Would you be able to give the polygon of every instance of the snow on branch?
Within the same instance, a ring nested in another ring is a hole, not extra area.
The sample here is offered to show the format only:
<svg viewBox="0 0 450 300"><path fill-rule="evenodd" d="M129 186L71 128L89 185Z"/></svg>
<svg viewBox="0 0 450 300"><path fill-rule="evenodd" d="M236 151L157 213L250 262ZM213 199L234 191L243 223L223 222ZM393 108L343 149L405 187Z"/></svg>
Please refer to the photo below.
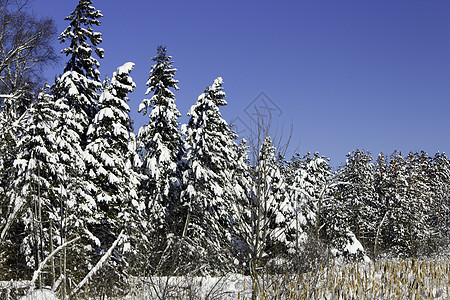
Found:
<svg viewBox="0 0 450 300"><path fill-rule="evenodd" d="M58 247L49 255L41 262L37 270L35 271L34 272L30 285L30 291L34 290L35 286L35 282L42 271L43 268L49 260L51 258L58 252L70 244L75 242L81 238L79 237L77 237L63 244Z"/></svg>
<svg viewBox="0 0 450 300"><path fill-rule="evenodd" d="M122 230L119 235L115 241L108 250L101 258L95 266L90 271L85 277L74 289L70 294L70 297L73 297L87 282L98 270L100 270L104 263L108 260L111 255L113 251L122 241L125 236L124 234L124 230Z"/></svg>

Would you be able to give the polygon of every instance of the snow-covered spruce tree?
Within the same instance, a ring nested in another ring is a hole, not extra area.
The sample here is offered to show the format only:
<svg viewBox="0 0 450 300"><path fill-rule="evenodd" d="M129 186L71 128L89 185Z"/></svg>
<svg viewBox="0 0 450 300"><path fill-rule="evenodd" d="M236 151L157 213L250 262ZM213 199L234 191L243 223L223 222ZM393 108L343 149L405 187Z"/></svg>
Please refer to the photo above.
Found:
<svg viewBox="0 0 450 300"><path fill-rule="evenodd" d="M292 250L291 261L291 267L297 271L303 271L310 270L321 264L325 264L329 258L328 252L326 248L316 237L316 221L318 202L314 190L317 189L311 168L308 168L311 158L309 154L301 156L297 153L291 160L284 163L282 170L286 179L287 189L294 212L294 218L292 223L294 228L293 237L294 246Z"/></svg>
<svg viewBox="0 0 450 300"><path fill-rule="evenodd" d="M234 203L237 213L233 228L233 247L234 255L241 265L241 269L245 272L249 270L248 268L251 256L251 249L253 238L252 220L253 216L252 211L253 204L252 189L252 167L251 167L248 153L249 147L246 140L243 138L238 148L236 165L231 176L235 201Z"/></svg>
<svg viewBox="0 0 450 300"><path fill-rule="evenodd" d="M102 14L92 6L92 0L80 0L74 11L66 18L70 23L60 36L59 39L63 44L67 42L69 46L61 51L70 58L65 67L63 75L58 79L56 84L62 88L64 92L61 96L66 96L66 100L68 105L80 114L80 122L84 131L82 138L84 138L89 122L94 116L97 111L96 102L99 96L98 92L101 87L99 64L98 60L92 56L94 51L99 58L103 58L104 54L104 50L97 46L102 42L101 33L93 30L93 26L99 26ZM86 144L86 139L82 141Z"/></svg>
<svg viewBox="0 0 450 300"><path fill-rule="evenodd" d="M331 166L328 158L321 156L316 152L312 158L309 153L303 159L304 168L306 172L300 180L305 181L301 184L306 188L303 191L313 202L307 207L315 209L315 223L313 226L313 234L308 237L309 242L316 242L317 245L325 244L328 249L336 256L346 259L368 259L364 253L364 249L350 228L349 215L346 210L344 203L335 197L336 189L339 184L342 184L331 170ZM321 255L327 255L322 252Z"/></svg>
<svg viewBox="0 0 450 300"><path fill-rule="evenodd" d="M366 249L372 252L374 244L377 227L377 219L378 209L377 196L375 191L374 172L375 170L370 152L357 149L347 155L346 163L337 172L337 179L340 183L337 187L335 196L340 203L342 203L347 220L349 228Z"/></svg>
<svg viewBox="0 0 450 300"><path fill-rule="evenodd" d="M29 111L30 104L34 101L35 97L31 91L22 86L15 89L6 88L4 92L9 93L0 95L0 197L0 242L7 250L4 254L10 253L15 257L21 253L17 248L21 241L22 224L16 223L20 217L19 210L16 210L14 204L16 200L12 191L17 174L17 170L14 167L14 162L20 153L18 144L24 132ZM3 272L8 278L12 278L27 268L25 265L23 269L15 267L12 268L12 272ZM13 261L1 260L5 263L5 267L19 262L14 258ZM13 68L5 63L4 68Z"/></svg>
<svg viewBox="0 0 450 300"><path fill-rule="evenodd" d="M179 258L182 272L196 274L215 274L225 272L233 269L231 240L232 236L231 228L235 213L233 185L231 177L237 160L237 145L235 141L236 135L221 116L220 107L226 105L225 94L223 90L223 81L220 77L198 97L197 102L190 109L188 114L190 118L188 124L184 125L182 131L185 137L186 152L184 158L187 167L183 174L183 190L181 194L184 216L176 221L184 225L176 234L181 237L182 246L188 246L183 248Z"/></svg>
<svg viewBox="0 0 450 300"><path fill-rule="evenodd" d="M23 127L23 122L25 118L15 119L8 109L2 105L0 113L0 195L1 215L0 224L3 232L7 223L6 221L10 213L10 201L7 197L6 193L14 180L14 172L13 168L14 162L18 154L17 144ZM1 240L5 237L3 233Z"/></svg>
<svg viewBox="0 0 450 300"><path fill-rule="evenodd" d="M22 272L23 279L31 275L24 272L37 269L38 265L52 250L52 235L59 235L55 231L55 216L54 201L58 197L55 183L57 182L57 164L58 158L54 144L55 138L52 128L57 115L53 105L53 98L44 89L36 101L27 112L24 125L24 131L17 143L18 155L13 164L12 185L7 187L7 197L10 201L9 205L11 209L6 219L6 223L2 230L2 236L5 235L5 243L9 245L16 234L20 239L16 246L20 246L20 251L13 245L1 252L7 256L4 261L12 260L18 264L22 259L27 263L19 268L15 264L2 266ZM49 271L45 283L49 283L54 272ZM16 229L21 227L21 231L12 231L7 234L11 227Z"/></svg>
<svg viewBox="0 0 450 300"><path fill-rule="evenodd" d="M95 252L98 256L97 260L106 253L119 236L124 228L129 242L135 245L141 241L142 237L137 235L143 232L140 228L144 206L139 204L137 193L139 179L130 162L130 153L129 148L132 130L129 115L128 99L127 94L134 90L135 84L129 74L134 67L134 63L126 63L114 73L111 81L105 88L99 99L99 109L90 126L87 134L90 142L87 146L87 151L95 158L89 166L89 173L96 188L95 200L97 205L96 216L96 221L88 224L90 231L98 238ZM90 288L95 290L96 294L105 294L111 297L123 290L127 268L127 263L120 248L116 248L110 260L97 273L92 279L95 284Z"/></svg>
<svg viewBox="0 0 450 300"><path fill-rule="evenodd" d="M375 179L378 196L378 202L381 213L379 216L377 234L374 253L377 255L382 252L388 251L398 255L408 255L410 250L405 239L407 235L407 231L405 231L405 222L408 218L409 213L407 197L408 188L407 177L407 160L397 151L387 157L380 153L376 166Z"/></svg>
<svg viewBox="0 0 450 300"><path fill-rule="evenodd" d="M149 265L156 269L151 272L161 272L159 265L165 256L161 251L167 247L168 240L166 234L173 231L180 221L176 212L179 195L180 178L178 164L182 150L182 142L178 119L180 114L175 105L175 96L172 90L178 90L177 81L173 78L177 70L172 66L173 62L167 54L166 47L158 46L156 56L151 59L156 63L152 66L147 84L148 88L146 94L153 94L150 99L144 99L138 108L145 116L150 109L149 123L139 129L138 139L141 149L143 165L142 172L147 177L142 183L140 190L146 206L146 211L149 218L149 223L153 225L152 244L156 246L153 257L154 261L149 261Z"/></svg>
<svg viewBox="0 0 450 300"><path fill-rule="evenodd" d="M389 159L382 151L378 156L375 162L375 169L374 178L375 190L377 198L378 208L378 213L375 215L376 219L376 232L373 251L374 260L382 253L388 251L391 245L388 239L385 239L384 235L384 231L387 221L388 216L391 210L388 199L390 198L391 190L388 173Z"/></svg>
<svg viewBox="0 0 450 300"><path fill-rule="evenodd" d="M98 90L102 87L99 80L98 61L93 56L93 48L98 57L103 57L103 49L97 47L101 41L101 33L94 31L92 27L100 24L98 19L103 15L92 6L91 0L80 0L74 11L66 19L71 23L60 36L61 42L66 42L70 45L62 51L69 57L64 74L57 78L52 88L56 106L59 116L55 126L56 136L55 144L59 154L59 181L62 195L58 200L58 213L61 230L61 236L58 242L60 244L77 237L82 238L68 250L62 252L61 267L60 272L65 274L65 280L61 286L62 294L66 293L68 280L74 279L78 282L94 264L93 257L88 255L95 246L98 241L88 228L88 224L97 222L95 194L95 187L92 183L86 171L86 163L94 160L92 156L85 150L88 125L97 111Z"/></svg>
<svg viewBox="0 0 450 300"><path fill-rule="evenodd" d="M325 217L326 207L333 203L331 181L332 178L331 169L327 158L323 157L316 153L312 156L309 152L304 155L297 154L289 161L287 178L289 195L296 212L296 230L295 235L296 249L301 252L298 258L296 268L302 270L309 270L314 268L321 264L325 264L330 258L330 248L334 248L324 233L326 225L330 221Z"/></svg>
<svg viewBox="0 0 450 300"><path fill-rule="evenodd" d="M419 152L410 152L406 158L407 163L406 176L406 180L408 187L406 197L406 201L402 203L406 206L402 209L403 213L407 212L404 225L402 224L408 234L405 238L407 241L408 253L413 256L428 254L436 250L430 242L433 237L437 234L436 228L433 228L430 221L436 199L435 191L432 188L432 172L431 163L432 159L424 151Z"/></svg>
<svg viewBox="0 0 450 300"><path fill-rule="evenodd" d="M409 153L406 158L396 151L387 159L381 154L377 163L376 174L376 188L379 199L378 204L382 213L377 215L384 218L378 221L377 237L375 247L376 251L390 252L395 255L404 256L415 256L424 251L428 252L432 249L426 244L435 232L430 222L436 193L432 190L432 175L431 160L426 153Z"/></svg>
<svg viewBox="0 0 450 300"><path fill-rule="evenodd" d="M253 239L251 247L251 270L252 278L258 274L260 268L271 268L280 269L284 272L284 260L289 252L295 251L295 241L293 238L295 231L294 212L294 208L289 198L285 176L281 171L272 141L271 136L265 136L259 151L258 158L255 164L255 168L253 176L253 205L252 209L253 219Z"/></svg>
<svg viewBox="0 0 450 300"><path fill-rule="evenodd" d="M11 223L6 221L11 217L17 218L19 216L11 213L11 202L14 202L14 199L8 199L7 191L13 186L13 182L17 171L13 168L15 160L19 154L19 148L17 147L19 140L24 133L25 124L28 113L27 109L31 101L32 96L19 90L7 95L2 95L0 110L0 207L1 211L0 226L1 233L0 241L3 240Z"/></svg>
<svg viewBox="0 0 450 300"><path fill-rule="evenodd" d="M450 243L450 162L446 154L437 152L433 158L431 164L431 185L434 192L435 200L433 204L429 221L433 229L437 232L434 238L429 242L435 245L435 249L437 250L441 247L447 247Z"/></svg>
<svg viewBox="0 0 450 300"><path fill-rule="evenodd" d="M302 191L309 199L311 209L314 211L315 215L313 234L316 239L324 238L324 225L330 221L326 215L326 211L335 206L334 200L332 196L333 192L332 182L333 176L330 165L327 158L319 155L316 151L313 156L308 152L305 156L301 158L302 163L299 165L304 171L298 173L299 177L297 180L303 187Z"/></svg>

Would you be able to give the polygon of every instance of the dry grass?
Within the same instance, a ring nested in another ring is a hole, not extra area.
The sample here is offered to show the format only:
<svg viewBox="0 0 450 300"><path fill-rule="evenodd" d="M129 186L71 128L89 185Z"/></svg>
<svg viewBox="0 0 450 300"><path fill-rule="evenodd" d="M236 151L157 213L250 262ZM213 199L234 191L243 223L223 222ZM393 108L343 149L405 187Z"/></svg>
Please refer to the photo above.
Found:
<svg viewBox="0 0 450 300"><path fill-rule="evenodd" d="M384 260L373 263L352 263L341 265L336 265L296 276L285 276L277 279L286 284L272 284L271 288L267 288L258 295L258 299L446 299L450 296L449 292L450 280L450 260ZM249 299L243 297L240 299Z"/></svg>

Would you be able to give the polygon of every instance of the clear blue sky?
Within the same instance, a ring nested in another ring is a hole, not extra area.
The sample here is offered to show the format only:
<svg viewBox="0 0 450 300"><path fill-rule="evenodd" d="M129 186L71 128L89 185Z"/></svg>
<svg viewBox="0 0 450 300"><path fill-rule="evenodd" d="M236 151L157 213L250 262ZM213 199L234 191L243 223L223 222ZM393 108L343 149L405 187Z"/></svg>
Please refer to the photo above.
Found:
<svg viewBox="0 0 450 300"><path fill-rule="evenodd" d="M288 1L237 0L223 1L143 1L94 0L93 5L103 13L102 24L97 30L103 33L105 57L100 63L102 76L110 76L118 66L128 61L136 63L132 76L138 87L130 97L131 115L137 129L149 119L137 113L137 107L145 95L145 85L157 45L165 44L175 63L180 90L176 94L178 108L184 117L179 121L186 122L185 115L200 93L218 76L223 76L228 105L221 113L228 122L239 117L239 122L250 123L249 106L263 91L276 106L273 125L288 128L292 124L294 130L292 144L299 147L299 152L316 151L331 158L333 165L337 166L345 161L345 154L357 148L369 150L376 155L381 151L390 154L396 148L403 152L424 150L431 155L438 151L450 153L450 0L389 0L367 1L356 0ZM64 19L79 2L75 0L34 0L33 7L35 14L54 18L61 33L68 24ZM63 57L61 66L49 71L50 77L61 73L67 58ZM64 46L55 41L58 50Z"/></svg>

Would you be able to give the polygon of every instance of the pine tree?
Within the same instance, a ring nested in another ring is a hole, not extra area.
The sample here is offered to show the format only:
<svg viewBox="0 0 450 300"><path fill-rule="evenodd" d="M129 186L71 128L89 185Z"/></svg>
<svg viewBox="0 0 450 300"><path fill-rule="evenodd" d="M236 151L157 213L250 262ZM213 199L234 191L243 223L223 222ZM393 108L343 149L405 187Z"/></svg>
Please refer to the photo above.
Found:
<svg viewBox="0 0 450 300"><path fill-rule="evenodd" d="M289 198L286 179L280 169L279 162L276 156L274 147L270 136L266 136L260 148L253 177L253 205L252 209L253 217L253 221L252 262L252 268L251 273L254 275L260 267L284 268L285 266L279 264L295 246L294 240L292 238L295 229L294 216L294 208Z"/></svg>
<svg viewBox="0 0 450 300"><path fill-rule="evenodd" d="M182 128L185 136L186 153L184 157L187 167L183 174L183 190L181 194L181 199L185 214L182 220L177 220L184 223L183 231L177 233L185 242L193 244L197 248L195 253L187 253L186 260L198 259L196 266L203 268L195 272L206 273L214 273L228 270L234 267L230 264L231 252L231 227L233 222L234 206L231 175L237 161L237 145L234 140L236 136L222 117L219 108L227 104L222 86L224 81L219 77L199 97L196 103L191 108L188 114L190 118L188 124Z"/></svg>
<svg viewBox="0 0 450 300"><path fill-rule="evenodd" d="M99 245L99 241L89 229L89 224L97 222L97 204L95 200L96 188L89 178L86 164L96 160L85 149L87 142L86 136L88 127L97 110L96 102L101 84L99 80L98 61L92 56L94 51L101 59L103 55L103 49L97 47L101 42L101 33L93 31L93 26L98 26L101 13L94 8L90 0L80 0L74 11L65 19L71 22L61 35L60 40L69 44L63 51L69 58L63 74L56 81L52 88L55 99L55 105L59 115L55 125L56 137L55 143L59 154L58 180L60 184L61 196L57 205L61 236L58 242L61 244L76 237L81 237L81 240L72 246L70 253L66 250L61 255L60 272L65 275L65 280L61 286L63 295L65 296L68 278L74 278L78 281L93 265L95 256L88 255Z"/></svg>
<svg viewBox="0 0 450 300"><path fill-rule="evenodd" d="M364 249L355 235L351 230L350 221L351 214L347 211L345 201L341 201L336 195L337 186L342 184L336 176L331 170L331 166L328 158L321 156L316 152L312 158L309 153L303 158L305 171L303 187L308 198L312 199L313 205L309 205L315 212L315 222L312 235L311 240L319 244L325 244L326 250L317 254L327 256L326 251L330 250L332 254L338 257L342 256L345 259L368 259L364 253Z"/></svg>
<svg viewBox="0 0 450 300"><path fill-rule="evenodd" d="M9 255L18 257L19 262L22 256L28 265L20 271L37 269L38 265L52 251L52 237L58 235L54 225L55 215L54 200L58 197L57 188L57 168L58 156L54 145L55 135L52 129L58 113L54 110L52 97L44 90L39 95L37 101L31 106L26 115L23 133L17 143L17 156L13 163L11 176L13 180L8 188L7 196L11 209L6 219L6 223L3 229L5 232L11 228L24 228L9 235L10 239L14 235L21 236L20 247L21 251L9 252ZM53 277L55 272L49 272Z"/></svg>
<svg viewBox="0 0 450 300"><path fill-rule="evenodd" d="M147 95L153 93L153 96L149 99L144 99L139 107L139 112L146 113L150 109L148 124L140 128L138 137L139 141L142 146L143 156L143 173L149 178L142 187L146 200L147 210L158 217L160 225L164 224L165 215L163 214L162 207L166 212L173 211L177 196L179 181L178 183L177 167L182 148L181 135L178 128L179 124L177 120L180 114L175 105L175 96L171 90L178 90L177 81L173 78L177 70L172 67L173 62L167 52L164 46L157 47L157 55L151 59L156 63L152 66L147 84L148 88L146 92Z"/></svg>
<svg viewBox="0 0 450 300"><path fill-rule="evenodd" d="M421 151L420 153L416 152L410 152L406 158L407 167L406 174L407 190L406 197L406 201L401 203L405 205L401 211L407 214L405 219L407 223L404 226L408 235L405 239L407 242L409 253L414 256L421 254L429 254L433 249L432 243L429 243L432 237L437 233L436 229L432 227L430 220L436 199L435 191L432 188L432 176L431 159L426 152Z"/></svg>
<svg viewBox="0 0 450 300"><path fill-rule="evenodd" d="M291 262L296 270L304 271L312 269L316 264L324 263L327 252L322 250L327 247L319 245L319 241L316 237L316 222L318 203L314 190L317 189L311 168L308 168L311 158L309 154L302 156L298 153L289 161L285 163L283 170L284 176L286 177L287 189L291 203L294 209L294 220L293 222L294 232L293 236L294 240L294 244Z"/></svg>
<svg viewBox="0 0 450 300"><path fill-rule="evenodd" d="M58 115L54 107L54 98L45 90L39 95L38 102L30 110L30 116L28 119L27 131L19 145L22 146L21 150L21 154L16 161L22 174L18 174L15 184L17 190L21 187L21 193L27 200L27 213L23 218L26 230L32 231L32 235L28 235L24 240L24 249L30 249L29 245L34 244L34 260L30 256L26 261L35 263L34 269L37 269L39 264L53 249L53 244L52 237L60 235L55 222L56 218L55 200L60 197L58 187L58 154L54 145L55 135L53 128ZM51 276L55 276L53 270Z"/></svg>
<svg viewBox="0 0 450 300"><path fill-rule="evenodd" d="M395 254L403 254L410 253L410 249L408 245L406 229L408 216L410 215L407 196L408 189L407 176L407 161L397 150L388 158L381 154L379 155L376 172L376 185L379 199L378 201L380 209L382 213L378 215L379 219L377 223L380 230L379 240L376 244L382 246L374 245L381 250L393 252Z"/></svg>
<svg viewBox="0 0 450 300"><path fill-rule="evenodd" d="M382 252L386 251L391 246L389 240L384 238L384 234L386 226L388 216L390 212L390 208L388 200L390 196L390 186L388 178L389 178L388 174L389 158L385 154L381 152L378 156L375 162L375 172L374 176L375 190L377 198L378 208L378 213L375 215L376 219L376 232L374 244L374 258L376 259L378 255Z"/></svg>
<svg viewBox="0 0 450 300"><path fill-rule="evenodd" d="M91 141L86 148L94 158L88 169L93 183L96 187L96 193L95 198L97 206L96 216L97 222L90 224L90 229L99 241L98 247L95 252L99 259L111 246L119 236L122 230L126 229L129 242L135 245L142 239L135 235L143 231L138 228L142 222L142 211L144 206L139 204L137 190L139 180L130 162L130 153L129 148L132 130L129 115L128 99L127 94L134 90L135 84L129 75L134 66L134 63L126 63L115 72L110 83L104 90L99 99L99 110L88 130L88 137ZM96 275L94 280L97 284L93 288L99 293L106 293L111 296L120 291L125 281L127 263L120 252L116 249L111 260Z"/></svg>
<svg viewBox="0 0 450 300"><path fill-rule="evenodd" d="M93 31L93 26L100 26L99 18L103 16L100 12L93 7L91 0L79 0L77 7L65 20L70 21L69 25L58 38L63 43L68 42L69 46L61 51L70 58L64 69L64 73L58 81L57 84L62 88L61 95L67 97L67 104L80 114L80 121L85 131L96 112L96 100L98 100L98 92L101 87L99 64L98 60L92 56L93 52L101 59L104 55L104 50L97 46L102 42L101 33Z"/></svg>
<svg viewBox="0 0 450 300"><path fill-rule="evenodd" d="M338 201L344 206L345 214L348 220L349 229L351 230L367 249L373 249L377 226L376 222L377 220L376 216L378 212L378 208L377 197L375 191L374 171L375 171L370 152L357 149L347 155L347 159L345 164L338 172L338 180L340 183L337 188L336 195Z"/></svg>
<svg viewBox="0 0 450 300"><path fill-rule="evenodd" d="M333 176L330 165L327 158L319 155L316 151L313 156L308 152L305 156L300 159L300 164L299 168L304 170L299 172L297 181L301 189L302 194L304 194L305 200L309 208L314 214L313 234L315 239L324 239L330 241L330 238L326 232L328 228L325 225L329 222L327 212L331 212L329 208L336 206L333 196L332 182Z"/></svg>
<svg viewBox="0 0 450 300"><path fill-rule="evenodd" d="M436 250L440 245L445 247L449 244L450 238L450 162L446 154L437 152L433 158L431 164L431 185L435 196L435 200L431 209L430 224L436 234L431 242L437 246Z"/></svg>
<svg viewBox="0 0 450 300"><path fill-rule="evenodd" d="M14 168L14 162L19 154L18 144L21 137L24 133L25 124L28 116L28 110L30 102L30 95L26 95L27 99L23 99L25 95L20 90L18 93L10 95L3 100L3 104L0 108L0 196L1 218L0 224L1 226L1 234L0 241L4 239L7 232L11 224L8 220L11 217L17 217L15 214L11 216L11 202L15 200L7 197L11 196L10 189L14 183L16 172ZM26 102L26 106L22 104Z"/></svg>
<svg viewBox="0 0 450 300"><path fill-rule="evenodd" d="M0 192L1 214L2 217L0 222L2 231L5 231L5 227L7 223L8 216L10 212L10 199L7 198L8 187L12 186L14 178L14 168L13 170L14 161L18 154L17 144L23 127L23 117L18 120L14 120L8 110L4 106L0 113L0 184ZM4 234L2 234L1 239L4 239Z"/></svg>
<svg viewBox="0 0 450 300"><path fill-rule="evenodd" d="M142 172L146 177L140 188L141 196L144 200L149 223L152 227L152 243L155 247L150 265L154 268L153 272L159 272L161 268L160 264L163 263L165 255L162 251L172 243L165 235L174 231L178 221L177 213L180 185L180 179L179 162L182 151L182 141L179 126L178 118L180 114L175 105L175 96L172 90L178 90L177 81L173 78L177 70L172 66L173 62L171 56L167 55L166 47L160 45L157 49L157 55L151 59L156 63L152 66L148 81L146 95L153 94L150 99L144 99L138 108L145 116L150 109L149 123L139 129L138 139L142 155Z"/></svg>
<svg viewBox="0 0 450 300"><path fill-rule="evenodd" d="M235 201L234 204L237 212L233 227L233 248L234 254L244 271L248 271L248 263L250 262L251 254L251 247L253 239L253 232L252 223L253 218L252 207L254 207L252 193L252 168L249 161L247 141L243 138L238 148L236 166L231 176Z"/></svg>

